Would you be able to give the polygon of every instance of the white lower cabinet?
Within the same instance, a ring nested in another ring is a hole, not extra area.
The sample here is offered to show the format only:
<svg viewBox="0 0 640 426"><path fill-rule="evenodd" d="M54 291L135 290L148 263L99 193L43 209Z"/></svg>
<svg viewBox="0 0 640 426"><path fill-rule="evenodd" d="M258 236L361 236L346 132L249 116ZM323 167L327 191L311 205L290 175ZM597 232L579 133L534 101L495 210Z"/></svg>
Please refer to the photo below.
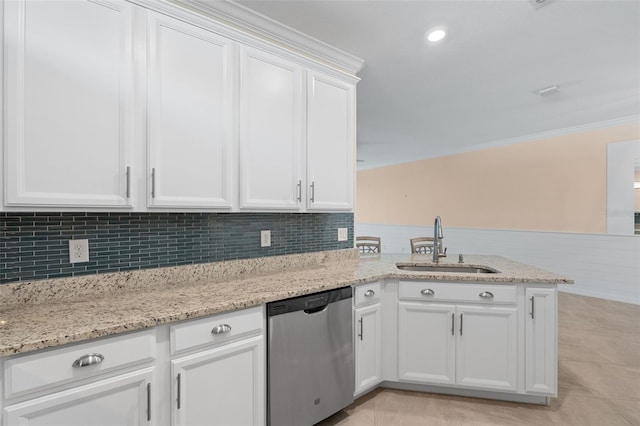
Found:
<svg viewBox="0 0 640 426"><path fill-rule="evenodd" d="M4 374L3 394L6 399L2 401L4 426L94 426L120 425L129 426L154 424L156 415L153 411L154 403L157 399L157 377L156 334L154 329L137 332L13 357L1 360Z"/></svg>
<svg viewBox="0 0 640 426"><path fill-rule="evenodd" d="M264 317L263 306L251 308L182 323L170 327L171 343L173 354L171 364L171 397L172 425L177 426L218 425L231 426L264 426L266 417Z"/></svg>
<svg viewBox="0 0 640 426"><path fill-rule="evenodd" d="M518 322L515 287L509 286L502 287L464 284L438 284L414 282L401 282L398 318L398 380L441 385L450 385L496 391L517 391L518 363ZM495 299L501 304L494 304Z"/></svg>
<svg viewBox="0 0 640 426"><path fill-rule="evenodd" d="M525 294L527 308L525 319L525 392L544 395L557 396L557 291L553 288L527 288Z"/></svg>
<svg viewBox="0 0 640 426"><path fill-rule="evenodd" d="M471 306L457 307L458 331L456 343L456 383L461 386L472 387L494 390L517 391L517 307Z"/></svg>
<svg viewBox="0 0 640 426"><path fill-rule="evenodd" d="M185 426L216 425L261 426L265 424L266 412L264 313L263 305L251 308L158 327L152 329L21 355L0 359L2 370L2 426L159 426L178 425Z"/></svg>
<svg viewBox="0 0 640 426"><path fill-rule="evenodd" d="M208 425L242 426L247 425L263 425L265 420L264 399L264 340L262 335L238 342L177 359L172 362L172 375L175 379L173 386L172 401L175 401L173 412L173 424L183 426Z"/></svg>
<svg viewBox="0 0 640 426"><path fill-rule="evenodd" d="M517 325L516 308L501 308L482 306L458 306L447 304L426 304L400 302L399 307L399 343L398 354L400 379L433 384L454 385L496 390L516 390L517 378Z"/></svg>
<svg viewBox="0 0 640 426"><path fill-rule="evenodd" d="M381 305L382 285L381 281L354 287L354 332L355 388L354 395L358 396L366 391L371 390L382 381L382 333L381 320L382 310Z"/></svg>
<svg viewBox="0 0 640 426"><path fill-rule="evenodd" d="M443 384L455 384L455 347L454 326L455 306L446 304L442 305L435 304L409 303L401 302L399 306L398 363L399 379L419 382Z"/></svg>
<svg viewBox="0 0 640 426"><path fill-rule="evenodd" d="M375 386L381 382L381 305L377 302L376 304L356 309L355 314L355 328L356 332L355 341L355 377L356 381L355 392L355 396Z"/></svg>
<svg viewBox="0 0 640 426"><path fill-rule="evenodd" d="M151 400L153 368L148 368L143 370L121 375L81 386L74 387L60 392L5 407L4 412L4 425L9 426L17 425L24 426L85 426L90 425L109 426L113 425L128 426L153 424L153 418L151 410Z"/></svg>

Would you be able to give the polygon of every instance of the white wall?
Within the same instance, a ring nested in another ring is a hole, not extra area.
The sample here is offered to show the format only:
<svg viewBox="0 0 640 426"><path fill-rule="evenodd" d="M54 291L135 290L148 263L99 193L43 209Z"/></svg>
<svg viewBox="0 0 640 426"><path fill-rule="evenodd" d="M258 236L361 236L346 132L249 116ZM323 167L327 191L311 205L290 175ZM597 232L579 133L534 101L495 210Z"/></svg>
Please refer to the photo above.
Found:
<svg viewBox="0 0 640 426"><path fill-rule="evenodd" d="M450 256L455 256L459 253L468 254L486 254L499 255L517 261L529 264L573 279L576 284L559 286L559 290L571 293L636 304L640 305L640 236L584 234L459 228L447 228L444 220L444 240ZM381 236L383 253L410 253L410 238L420 236L433 236L433 227L396 225L369 224L355 223L355 235Z"/></svg>

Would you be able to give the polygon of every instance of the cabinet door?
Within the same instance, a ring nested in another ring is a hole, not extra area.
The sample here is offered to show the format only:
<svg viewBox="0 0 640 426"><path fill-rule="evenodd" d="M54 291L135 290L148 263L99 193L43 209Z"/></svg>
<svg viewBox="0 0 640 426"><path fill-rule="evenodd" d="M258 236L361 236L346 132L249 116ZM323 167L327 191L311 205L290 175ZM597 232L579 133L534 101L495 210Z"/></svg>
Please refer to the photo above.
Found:
<svg viewBox="0 0 640 426"><path fill-rule="evenodd" d="M457 311L457 331L458 335L456 346L456 384L461 385L486 389L515 391L517 384L517 309L483 306L458 306Z"/></svg>
<svg viewBox="0 0 640 426"><path fill-rule="evenodd" d="M399 305L398 363L398 376L400 380L404 380L438 384L455 384L454 331L454 317L455 305L439 304L409 303L402 302Z"/></svg>
<svg viewBox="0 0 640 426"><path fill-rule="evenodd" d="M298 209L301 201L302 193L302 163L303 125L305 118L302 85L302 68L295 64L270 54L249 48L243 48L241 56L240 111L240 208L288 209Z"/></svg>
<svg viewBox="0 0 640 426"><path fill-rule="evenodd" d="M354 160L355 140L355 90L354 85L314 72L309 72L307 89L308 107L307 140L307 183L308 187L307 210L352 210L353 204L355 159Z"/></svg>
<svg viewBox="0 0 640 426"><path fill-rule="evenodd" d="M265 420L265 396L264 343L262 335L218 348L202 352L172 361L172 375L174 383L172 387L173 415L173 424L185 426L202 425L217 425L234 426L263 425Z"/></svg>
<svg viewBox="0 0 640 426"><path fill-rule="evenodd" d="M148 113L149 127L149 205L168 207L231 207L232 145L234 70L231 41L206 30L160 14L148 11Z"/></svg>
<svg viewBox="0 0 640 426"><path fill-rule="evenodd" d="M132 4L122 1L34 1L16 0L5 2L6 154L6 205L22 206L129 206L132 120Z"/></svg>
<svg viewBox="0 0 640 426"><path fill-rule="evenodd" d="M146 425L151 424L152 420L151 411L151 390L152 368L126 374L92 383L13 405L4 408L4 426L108 426L119 425L123 426Z"/></svg>
<svg viewBox="0 0 640 426"><path fill-rule="evenodd" d="M380 304L375 304L370 306L357 309L355 313L355 377L356 381L355 386L355 395L371 388L381 382L381 313Z"/></svg>
<svg viewBox="0 0 640 426"><path fill-rule="evenodd" d="M527 303L525 326L525 389L527 393L532 393L557 396L557 306L556 302L557 292L554 288L527 288L525 292Z"/></svg>

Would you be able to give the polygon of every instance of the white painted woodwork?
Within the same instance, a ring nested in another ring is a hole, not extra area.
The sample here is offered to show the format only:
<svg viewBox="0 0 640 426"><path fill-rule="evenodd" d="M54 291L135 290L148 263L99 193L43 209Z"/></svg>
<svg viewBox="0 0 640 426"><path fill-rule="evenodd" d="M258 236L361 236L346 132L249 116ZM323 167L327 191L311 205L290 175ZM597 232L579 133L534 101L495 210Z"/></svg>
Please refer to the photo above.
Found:
<svg viewBox="0 0 640 426"><path fill-rule="evenodd" d="M299 208L301 195L304 133L305 111L303 100L303 90L302 67L273 54L247 47L241 47L240 115L240 208L283 209L295 210Z"/></svg>
<svg viewBox="0 0 640 426"><path fill-rule="evenodd" d="M5 397L12 397L43 390L68 383L102 375L121 369L128 368L139 364L150 363L156 359L156 341L155 330L143 330L135 333L112 337L106 339L94 340L84 343L65 346L47 351L9 358L4 364L5 388ZM73 366L74 361L88 354L99 354L103 356L103 360L98 364L79 368Z"/></svg>
<svg viewBox="0 0 640 426"><path fill-rule="evenodd" d="M5 83L6 205L13 206L93 206L128 207L130 203L127 193L127 167L131 167L132 121L132 4L125 2L87 1L32 1L16 0L5 2Z"/></svg>
<svg viewBox="0 0 640 426"><path fill-rule="evenodd" d="M235 67L232 41L204 29L161 14L148 11L148 153L149 205L156 207L232 207L232 173L235 169L232 165L234 110L234 81Z"/></svg>
<svg viewBox="0 0 640 426"><path fill-rule="evenodd" d="M556 324L557 312L557 291L553 288L542 288L528 287L525 292L526 297L525 324L525 392L553 396L557 396L557 328Z"/></svg>
<svg viewBox="0 0 640 426"><path fill-rule="evenodd" d="M374 282L366 284L359 285L354 288L353 299L354 297L354 305L358 307L373 303L379 303L381 299L383 293L382 292L383 284L379 281Z"/></svg>
<svg viewBox="0 0 640 426"><path fill-rule="evenodd" d="M148 425L147 384L150 384L153 376L153 367L117 376L76 387L24 402L4 407L3 420L5 426L105 426L120 425L125 426ZM151 413L151 425L154 418L154 413Z"/></svg>
<svg viewBox="0 0 640 426"><path fill-rule="evenodd" d="M353 210L353 204L355 161L354 155L355 147L355 85L309 70L307 84L307 100L308 104L307 127L307 210Z"/></svg>
<svg viewBox="0 0 640 426"><path fill-rule="evenodd" d="M453 321L452 317L455 313L455 305L446 304L399 302L398 307L398 379L403 380L439 384L455 385L455 337L452 333Z"/></svg>
<svg viewBox="0 0 640 426"><path fill-rule="evenodd" d="M172 376L173 380L171 397L173 426L206 425L204 424L233 426L264 425L266 416L265 407L265 376L264 339L262 335L187 356L172 361ZM180 405L178 409L178 386L180 395Z"/></svg>
<svg viewBox="0 0 640 426"><path fill-rule="evenodd" d="M189 350L201 348L205 346L216 345L220 344L249 335L254 335L263 333L264 326L263 305L254 307L216 315L199 319L183 322L170 326L171 355ZM218 334L212 333L215 327L225 325L229 325L229 331L224 333Z"/></svg>
<svg viewBox="0 0 640 426"><path fill-rule="evenodd" d="M505 284L499 285L484 283L468 283L462 286L458 283L442 281L436 282L406 281L399 281L399 298L405 300L418 300L428 302L466 302L488 304L515 304L517 293L516 286ZM484 298L479 295L485 292L489 292L494 296L490 298Z"/></svg>
<svg viewBox="0 0 640 426"><path fill-rule="evenodd" d="M517 337L518 333L517 308L496 307L488 306L458 306L456 311L457 327L456 354L456 383L462 386L496 390L517 391L518 360L517 355Z"/></svg>
<svg viewBox="0 0 640 426"><path fill-rule="evenodd" d="M369 306L359 308L355 310L355 327L354 331L355 345L355 396L374 387L382 381L382 368L381 356L382 352L381 317L381 307L380 302Z"/></svg>

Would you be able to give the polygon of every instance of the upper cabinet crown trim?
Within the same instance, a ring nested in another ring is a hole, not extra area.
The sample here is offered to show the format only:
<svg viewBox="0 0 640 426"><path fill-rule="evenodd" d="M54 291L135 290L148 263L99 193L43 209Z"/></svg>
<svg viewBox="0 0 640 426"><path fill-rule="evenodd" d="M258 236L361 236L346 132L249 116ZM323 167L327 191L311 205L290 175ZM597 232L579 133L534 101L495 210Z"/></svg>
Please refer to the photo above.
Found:
<svg viewBox="0 0 640 426"><path fill-rule="evenodd" d="M270 43L290 50L313 61L322 63L343 73L353 76L361 70L364 64L363 60L351 54L341 50L234 2L230 0L218 1L194 0L130 0L146 7L175 15L179 9L191 11L224 25L229 28ZM241 33L236 35L242 37Z"/></svg>

